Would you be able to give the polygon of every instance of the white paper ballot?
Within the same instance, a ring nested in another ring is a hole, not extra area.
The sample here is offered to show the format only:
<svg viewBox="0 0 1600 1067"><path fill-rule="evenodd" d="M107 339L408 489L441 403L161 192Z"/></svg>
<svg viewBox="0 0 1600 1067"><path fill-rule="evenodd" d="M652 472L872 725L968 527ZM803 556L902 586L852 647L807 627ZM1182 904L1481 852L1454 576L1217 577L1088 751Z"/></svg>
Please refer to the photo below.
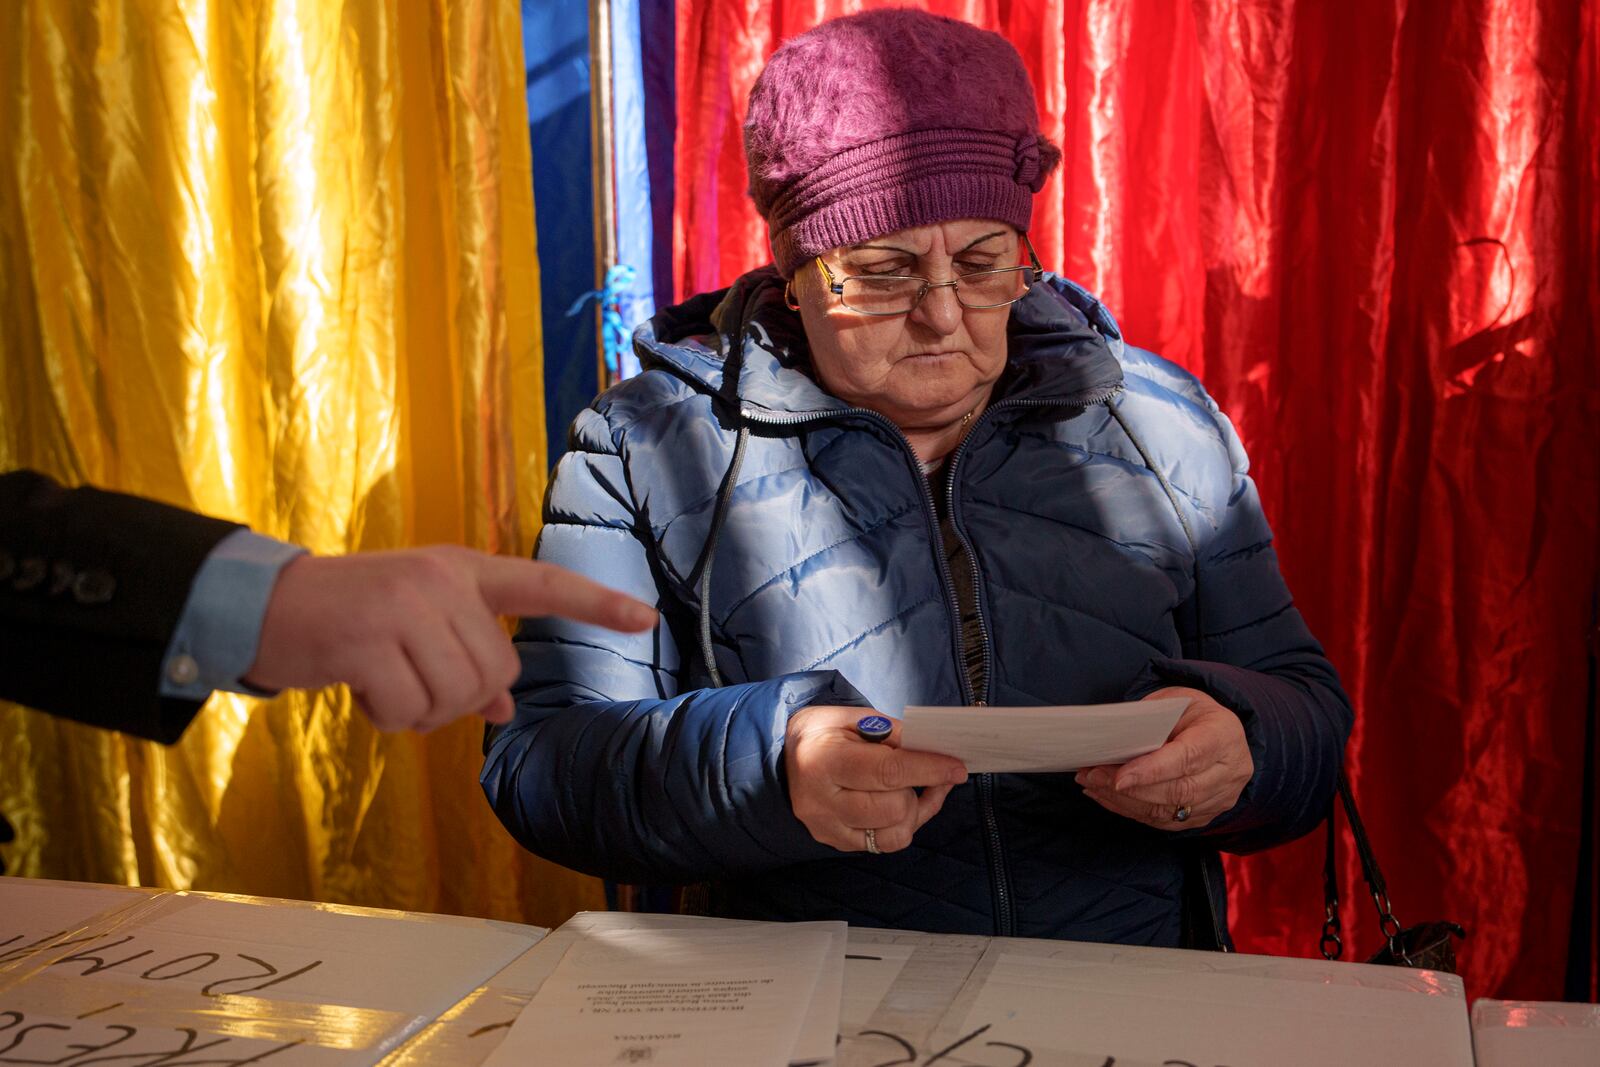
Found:
<svg viewBox="0 0 1600 1067"><path fill-rule="evenodd" d="M900 740L904 748L941 753L961 759L970 773L1005 772L1064 772L1092 766L1121 763L1159 748L1167 739L1190 700L1176 697L1102 705L1019 707L906 707Z"/></svg>
<svg viewBox="0 0 1600 1067"><path fill-rule="evenodd" d="M829 930L783 925L751 927L593 929L576 939L485 1067L541 1062L578 1067L606 1067L618 1063L647 1063L655 1067L787 1067L833 937Z"/></svg>
<svg viewBox="0 0 1600 1067"><path fill-rule="evenodd" d="M814 1064L831 1060L840 1030L849 928L842 920L788 924L791 929L813 929L825 932L830 939L804 1021L791 1056L792 1064ZM561 944L561 938L581 936L598 929L683 929L707 931L720 928L747 929L771 926L750 921L688 915L612 912L584 912L577 915L561 927L555 943Z"/></svg>

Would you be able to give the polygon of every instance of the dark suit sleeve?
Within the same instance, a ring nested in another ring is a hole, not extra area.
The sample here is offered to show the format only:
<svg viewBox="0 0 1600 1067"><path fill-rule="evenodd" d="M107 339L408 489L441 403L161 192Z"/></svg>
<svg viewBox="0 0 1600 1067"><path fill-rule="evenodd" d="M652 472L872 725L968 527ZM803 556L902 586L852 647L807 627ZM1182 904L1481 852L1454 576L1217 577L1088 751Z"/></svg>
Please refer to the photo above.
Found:
<svg viewBox="0 0 1600 1067"><path fill-rule="evenodd" d="M47 712L166 743L175 742L199 708L198 702L162 698L159 694L163 655L182 613L195 575L215 545L239 526L138 497L89 488L66 489L42 474L24 470L0 474L0 696Z"/></svg>

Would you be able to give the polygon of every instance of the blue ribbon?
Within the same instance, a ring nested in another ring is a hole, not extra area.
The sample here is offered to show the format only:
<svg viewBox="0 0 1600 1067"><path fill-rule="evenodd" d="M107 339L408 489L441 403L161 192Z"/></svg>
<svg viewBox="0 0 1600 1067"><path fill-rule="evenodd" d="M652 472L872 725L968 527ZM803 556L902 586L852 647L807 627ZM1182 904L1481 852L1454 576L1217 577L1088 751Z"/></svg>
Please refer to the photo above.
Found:
<svg viewBox="0 0 1600 1067"><path fill-rule="evenodd" d="M585 292L572 304L567 313L569 317L578 315L589 301L598 299L600 303L603 353L609 382L620 381L631 342L631 331L627 324L634 299L632 291L637 276L634 267L619 262L608 269L603 289Z"/></svg>

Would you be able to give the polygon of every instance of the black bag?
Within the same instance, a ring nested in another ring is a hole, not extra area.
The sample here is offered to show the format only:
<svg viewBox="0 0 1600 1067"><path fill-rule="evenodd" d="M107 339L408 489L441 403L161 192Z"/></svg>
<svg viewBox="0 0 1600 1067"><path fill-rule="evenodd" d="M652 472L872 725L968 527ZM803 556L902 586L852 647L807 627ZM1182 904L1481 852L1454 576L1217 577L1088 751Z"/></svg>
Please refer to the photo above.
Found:
<svg viewBox="0 0 1600 1067"><path fill-rule="evenodd" d="M1341 770L1337 783L1339 799L1345 811L1359 855L1364 877L1379 914L1379 925L1386 941L1385 946L1367 961L1371 964L1400 966L1457 973L1454 938L1465 938L1466 931L1460 924L1446 920L1426 922L1410 927L1402 927L1393 912L1385 881L1357 810L1348 780ZM1340 959L1343 952L1342 924L1339 909L1339 883L1336 848L1337 836L1336 818L1337 808L1334 804L1328 815L1324 879L1325 901L1325 919L1320 945L1323 956L1330 961Z"/></svg>

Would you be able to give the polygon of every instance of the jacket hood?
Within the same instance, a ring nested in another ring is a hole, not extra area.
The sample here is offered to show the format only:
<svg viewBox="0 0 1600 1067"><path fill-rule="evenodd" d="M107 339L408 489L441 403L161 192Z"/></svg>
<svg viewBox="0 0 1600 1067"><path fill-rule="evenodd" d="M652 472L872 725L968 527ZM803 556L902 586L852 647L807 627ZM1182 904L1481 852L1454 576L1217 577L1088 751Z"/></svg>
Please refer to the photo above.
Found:
<svg viewBox="0 0 1600 1067"><path fill-rule="evenodd" d="M744 417L792 421L852 410L850 405L822 389L810 371L809 348L799 317L783 303L784 279L770 266L742 275L728 288L698 295L662 311L634 331L634 346L643 370L666 369L737 405ZM1048 274L1011 308L1008 366L996 398L1077 404L1095 403L1115 393L1122 386L1122 335L1112 316L1095 297L1071 281Z"/></svg>

